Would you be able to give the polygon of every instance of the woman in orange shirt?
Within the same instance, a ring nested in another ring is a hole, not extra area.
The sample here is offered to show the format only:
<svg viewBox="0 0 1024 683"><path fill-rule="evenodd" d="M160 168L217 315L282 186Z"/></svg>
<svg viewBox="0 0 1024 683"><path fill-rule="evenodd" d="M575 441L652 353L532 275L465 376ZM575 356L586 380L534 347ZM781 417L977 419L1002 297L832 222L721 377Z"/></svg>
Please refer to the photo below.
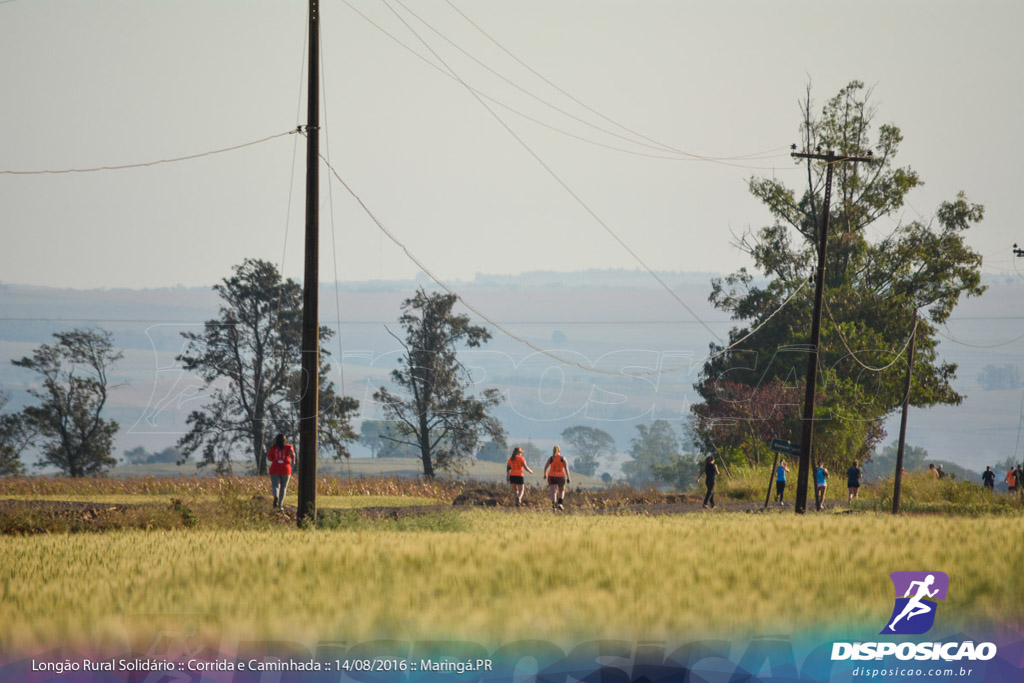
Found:
<svg viewBox="0 0 1024 683"><path fill-rule="evenodd" d="M553 509L564 510L565 485L571 482L567 461L561 454L559 446L554 446L552 455L545 464L543 477L547 480L551 497Z"/></svg>
<svg viewBox="0 0 1024 683"><path fill-rule="evenodd" d="M526 463L522 448L516 447L507 462L507 480L513 487L515 495L515 507L521 507L524 490L524 472L534 473Z"/></svg>

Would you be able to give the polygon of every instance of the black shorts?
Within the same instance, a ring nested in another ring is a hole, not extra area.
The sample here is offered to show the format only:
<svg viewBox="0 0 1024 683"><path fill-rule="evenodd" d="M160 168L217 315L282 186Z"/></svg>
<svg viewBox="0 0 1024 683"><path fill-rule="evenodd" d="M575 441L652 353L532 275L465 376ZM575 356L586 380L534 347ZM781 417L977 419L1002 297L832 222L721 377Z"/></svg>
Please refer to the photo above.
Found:
<svg viewBox="0 0 1024 683"><path fill-rule="evenodd" d="M566 477L563 476L559 477L554 477L548 476L548 484L557 486L564 487L565 483Z"/></svg>
<svg viewBox="0 0 1024 683"><path fill-rule="evenodd" d="M524 476L510 475L509 478L509 483L515 485L520 485L524 484Z"/></svg>

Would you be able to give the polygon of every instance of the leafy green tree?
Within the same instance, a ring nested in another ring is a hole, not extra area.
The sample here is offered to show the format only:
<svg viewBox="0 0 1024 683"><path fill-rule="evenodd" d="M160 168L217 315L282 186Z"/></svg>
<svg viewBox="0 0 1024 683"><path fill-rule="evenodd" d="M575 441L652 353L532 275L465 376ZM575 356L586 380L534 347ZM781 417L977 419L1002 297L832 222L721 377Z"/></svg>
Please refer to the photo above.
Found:
<svg viewBox="0 0 1024 683"><path fill-rule="evenodd" d="M636 426L638 434L631 440L629 452L631 459L623 464L622 469L626 481L637 487L655 486L658 480L654 473L654 467L668 465L673 455L679 455L679 441L670 422L660 419L654 421L650 426L642 424Z"/></svg>
<svg viewBox="0 0 1024 683"><path fill-rule="evenodd" d="M464 460L476 452L479 440L485 435L496 441L504 441L505 433L499 421L488 413L502 401L498 389L488 389L475 396L467 394L472 382L469 372L457 359L457 346L478 347L490 339L490 333L483 327L471 325L468 316L452 312L457 298L452 294L428 293L421 289L403 303L399 321L405 331L405 341L399 340L406 352L391 375L396 391L383 387L374 394L374 400L381 403L385 416L393 420L405 443L418 447L425 477L434 477L436 471L459 471Z"/></svg>
<svg viewBox="0 0 1024 683"><path fill-rule="evenodd" d="M571 446L571 452L575 454L573 461L573 470L583 475L594 476L598 468L599 458L611 456L615 453L616 445L613 437L603 430L582 425L578 425L564 429L561 434L563 441Z"/></svg>
<svg viewBox="0 0 1024 683"><path fill-rule="evenodd" d="M897 360L913 329L914 310L919 312L911 405L958 404L963 398L952 386L957 367L938 358L936 327L947 320L961 296L980 296L985 289L980 278L981 257L967 246L963 234L983 217L983 207L969 202L963 193L939 205L932 218L903 222L901 211L908 194L922 183L915 170L894 165L903 135L893 124L874 127L875 109L863 84L855 80L830 99L816 116L809 91L802 105L801 137L805 149L831 150L842 156L864 156L873 151L875 162L835 164L825 278L825 309L819 353L821 401L817 409L814 441L816 457L834 467L853 457L864 458L885 435L881 422L902 404L904 365ZM781 304L806 281L816 260L826 169L822 162L801 160L803 189L794 190L775 179L751 178L749 191L766 206L774 221L770 226L742 235L737 244L752 257L762 279L745 269L712 281L711 303L743 324L730 331L728 341L736 349L707 361L697 388L706 406L716 406L718 384L726 380L756 387L778 379L789 386L804 384L807 358L799 349L810 340L812 287L804 287L786 307ZM748 339L742 339L760 325L759 331ZM712 351L721 351L725 345L712 345Z"/></svg>
<svg viewBox="0 0 1024 683"><path fill-rule="evenodd" d="M330 354L321 349L321 362L319 374L318 421L318 452L332 457L337 461L351 456L347 444L358 440L358 435L354 430L351 423L352 417L358 412L359 404L357 400L351 397L338 395L335 391L333 382L327 379L330 367L327 359ZM271 422L274 434L278 433L298 435L300 426L300 405L302 389L302 370L297 370L292 374L289 390L289 400L284 403L283 419L276 419Z"/></svg>
<svg viewBox="0 0 1024 683"><path fill-rule="evenodd" d="M190 430L177 443L184 460L199 452L199 467L214 465L219 473L231 472L232 455L245 453L257 472L266 474L266 450L276 433L297 434L298 425L298 403L301 391L302 288L295 280L283 280L274 263L248 258L234 268L234 274L213 287L222 300L217 318L206 321L203 331L182 333L188 344L177 360L204 381L210 398L203 408L192 412L187 419ZM329 353L322 345L332 337L330 328L320 327L321 354L318 435L320 447L338 457L347 457L346 442L356 439L349 420L359 405L353 398L337 396L327 378Z"/></svg>
<svg viewBox="0 0 1024 683"><path fill-rule="evenodd" d="M656 464L652 466L652 473L658 481L671 486L678 491L686 491L694 487L696 479L700 471L701 467L697 457L691 454L677 454L669 457L667 461L662 464Z"/></svg>
<svg viewBox="0 0 1024 683"><path fill-rule="evenodd" d="M768 452L768 445L773 438L800 441L800 405L803 395L803 387L788 386L780 380L776 379L757 386L723 380L708 384L707 389L713 392L714 400L694 405L691 410L697 418L694 425L694 436L704 452L714 453L730 462L740 462L755 466L765 457L772 457Z"/></svg>
<svg viewBox="0 0 1024 683"><path fill-rule="evenodd" d="M881 452L873 455L865 466L865 471L873 478L884 478L894 476L898 449L898 442L894 440L883 448ZM911 445L907 443L904 449L903 469L909 472L919 471L927 468L928 458L928 452L925 448Z"/></svg>
<svg viewBox="0 0 1024 683"><path fill-rule="evenodd" d="M21 454L32 442L34 435L28 428L21 414L15 413L0 414L0 476L21 476L27 472L21 459ZM9 396L4 392L0 391L0 412L4 409L9 401Z"/></svg>
<svg viewBox="0 0 1024 683"><path fill-rule="evenodd" d="M36 443L41 450L40 466L53 465L67 476L76 477L102 474L117 462L111 454L113 438L119 427L117 422L101 417L108 398L109 382L108 373L124 353L114 348L111 333L97 329L76 329L71 331L54 333L57 343L40 345L31 356L11 361L14 365L34 372L39 378L39 384L28 391L40 403L25 407L21 414L21 427L36 435Z"/></svg>

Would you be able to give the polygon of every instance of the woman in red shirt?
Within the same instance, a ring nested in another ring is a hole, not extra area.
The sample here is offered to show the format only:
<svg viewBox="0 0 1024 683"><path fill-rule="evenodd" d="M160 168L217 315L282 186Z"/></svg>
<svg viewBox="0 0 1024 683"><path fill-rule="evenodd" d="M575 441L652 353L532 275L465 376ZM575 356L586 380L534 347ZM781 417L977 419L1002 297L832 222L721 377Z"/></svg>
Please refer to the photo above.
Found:
<svg viewBox="0 0 1024 683"><path fill-rule="evenodd" d="M273 504L275 508L283 507L283 501L292 470L296 462L296 456L293 446L286 443L284 434L278 434L275 438L273 445L266 456L270 464L269 471L272 486Z"/></svg>

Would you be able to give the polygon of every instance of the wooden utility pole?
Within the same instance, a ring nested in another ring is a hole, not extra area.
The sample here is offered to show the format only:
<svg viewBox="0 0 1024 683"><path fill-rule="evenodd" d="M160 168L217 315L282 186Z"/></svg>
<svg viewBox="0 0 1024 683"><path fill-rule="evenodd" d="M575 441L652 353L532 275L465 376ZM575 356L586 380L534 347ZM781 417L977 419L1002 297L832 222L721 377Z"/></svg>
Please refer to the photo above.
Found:
<svg viewBox="0 0 1024 683"><path fill-rule="evenodd" d="M819 160L827 163L823 213L819 234L818 261L815 277L815 294L808 362L799 465L796 498L794 509L797 514L803 514L806 510L807 488L810 471L814 418L814 398L816 389L823 294L824 287L828 232L830 220L830 204L833 168L836 163L850 161L872 162L872 157L854 157L837 155L831 150L827 153L792 153L791 157Z"/></svg>
<svg viewBox="0 0 1024 683"><path fill-rule="evenodd" d="M905 450L905 442L912 377L912 372L916 342L917 310L914 309L913 324L909 345L907 367L904 389L904 398L902 410L895 469L892 514L898 514L900 505L903 467Z"/></svg>
<svg viewBox="0 0 1024 683"><path fill-rule="evenodd" d="M300 398L298 507L297 518L299 526L314 522L316 517L316 497L319 373L318 269L319 255L318 222L319 200L319 157L318 144L319 122L319 15L318 0L309 0L309 30L307 125L306 193L304 289L302 333L302 394Z"/></svg>
<svg viewBox="0 0 1024 683"><path fill-rule="evenodd" d="M775 480L775 476L778 465L779 455L777 452L774 458L772 467L770 473L764 508L767 509L771 495L772 485Z"/></svg>

